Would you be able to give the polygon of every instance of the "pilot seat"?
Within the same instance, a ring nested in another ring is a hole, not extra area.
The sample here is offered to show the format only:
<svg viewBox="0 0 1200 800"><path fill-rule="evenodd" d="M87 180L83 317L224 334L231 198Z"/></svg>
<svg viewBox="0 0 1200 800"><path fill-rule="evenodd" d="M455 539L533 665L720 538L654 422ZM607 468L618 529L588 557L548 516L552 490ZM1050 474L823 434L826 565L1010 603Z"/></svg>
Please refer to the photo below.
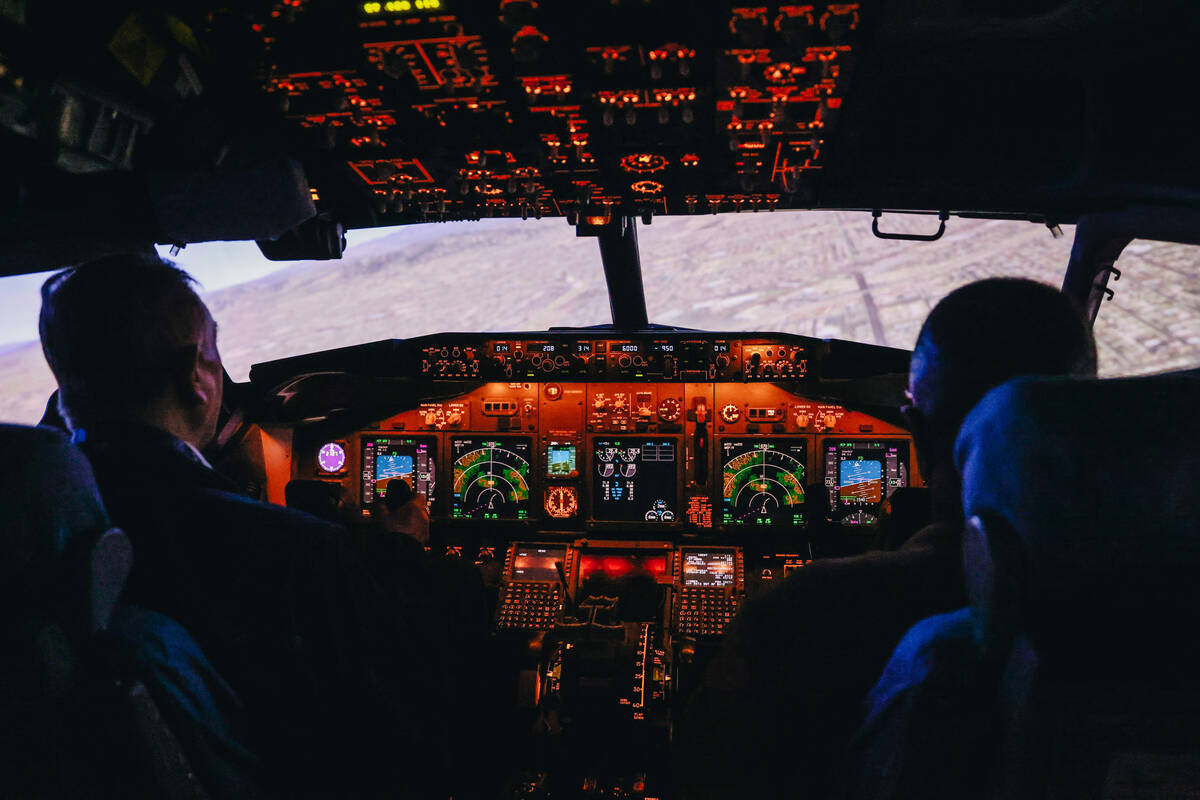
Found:
<svg viewBox="0 0 1200 800"><path fill-rule="evenodd" d="M222 682L191 637L173 621L154 612L121 604L119 598L133 564L129 538L110 524L87 460L58 430L0 424L0 520L0 592L4 610L0 620L0 762L6 796L41 798L154 796L178 800L259 796L254 756L245 748L240 706L234 693Z"/></svg>
<svg viewBox="0 0 1200 800"><path fill-rule="evenodd" d="M968 525L964 541L964 564L975 636L987 661L1001 665L993 760L984 796L1008 798L1200 797L1200 650L1194 641L1200 622L1200 419L1196 415L1200 381L1194 376L1170 375L1120 380L1018 379L989 393L965 422L956 445Z"/></svg>

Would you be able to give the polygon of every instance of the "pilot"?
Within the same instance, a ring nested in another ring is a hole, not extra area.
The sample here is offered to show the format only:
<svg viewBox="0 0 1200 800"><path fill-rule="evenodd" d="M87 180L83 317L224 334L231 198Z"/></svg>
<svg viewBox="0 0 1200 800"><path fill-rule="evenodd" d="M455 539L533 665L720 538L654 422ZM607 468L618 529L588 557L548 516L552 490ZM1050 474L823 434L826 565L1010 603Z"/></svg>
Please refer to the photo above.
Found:
<svg viewBox="0 0 1200 800"><path fill-rule="evenodd" d="M224 373L216 342L217 327L186 273L152 254L109 257L55 274L43 285L39 325L44 354L58 382L60 411L91 461L111 518L131 537L136 557L124 600L172 617L192 633L217 669L243 699L271 790L287 796L342 796L371 793L382 786L399 796L437 796L445 760L435 650L368 572L342 529L304 513L248 499L211 467L202 452L214 437L221 404Z"/></svg>
<svg viewBox="0 0 1200 800"><path fill-rule="evenodd" d="M487 597L479 569L461 557L445 555L431 547L430 511L426 494L415 490L405 478L392 478L372 507L371 523L364 532L366 563L384 589L390 591L401 606L417 610L424 637L433 642L442 654L442 677L447 688L446 713L451 719L472 720L473 724L456 726L449 731L449 746L454 752L475 754L476 770L458 772L453 789L464 796L491 796L490 781L502 772L503 765L487 761L497 733L492 727L502 714L497 702L505 693L500 686L480 697L481 687L489 687L499 673L488 645Z"/></svg>
<svg viewBox="0 0 1200 800"><path fill-rule="evenodd" d="M919 620L964 606L965 596L960 562L962 521L959 476L953 462L953 447L959 427L968 412L988 390L1019 374L1095 375L1096 352L1090 330L1068 298L1050 287L1023 279L988 279L957 289L937 304L923 325L910 363L908 403L902 410L909 423L923 476L932 491L933 521L896 550L816 561L745 605L687 710L680 750L688 798L829 795L859 716L859 706L906 630ZM728 771L702 768L713 763L729 764Z"/></svg>

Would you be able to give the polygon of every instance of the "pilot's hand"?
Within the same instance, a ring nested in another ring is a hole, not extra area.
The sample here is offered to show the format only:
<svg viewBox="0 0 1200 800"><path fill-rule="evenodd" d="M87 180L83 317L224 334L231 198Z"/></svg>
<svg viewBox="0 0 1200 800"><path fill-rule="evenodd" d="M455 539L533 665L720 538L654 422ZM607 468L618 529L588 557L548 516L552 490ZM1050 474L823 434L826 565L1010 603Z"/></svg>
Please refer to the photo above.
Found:
<svg viewBox="0 0 1200 800"><path fill-rule="evenodd" d="M419 493L412 493L410 498L405 500L401 506L392 510L382 503L377 512L382 527L390 533L409 536L423 546L428 544L430 537L430 515L426 495ZM389 493L393 490L389 487Z"/></svg>
<svg viewBox="0 0 1200 800"><path fill-rule="evenodd" d="M403 527L400 532L411 537L423 546L428 545L430 538L430 514L427 499L424 494L417 493L409 503L403 509L406 513Z"/></svg>

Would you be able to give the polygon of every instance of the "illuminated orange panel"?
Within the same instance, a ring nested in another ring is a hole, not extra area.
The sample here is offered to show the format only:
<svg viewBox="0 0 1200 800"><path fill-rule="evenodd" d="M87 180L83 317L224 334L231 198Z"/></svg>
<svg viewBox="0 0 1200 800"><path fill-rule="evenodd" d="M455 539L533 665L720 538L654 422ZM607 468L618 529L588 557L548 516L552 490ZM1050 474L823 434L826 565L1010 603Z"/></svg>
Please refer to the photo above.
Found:
<svg viewBox="0 0 1200 800"><path fill-rule="evenodd" d="M387 159L353 162L349 162L349 166L370 186L387 185L389 179L378 176L378 164L390 164L398 170L400 175L405 176L414 183L434 183L433 179L419 160L414 158L410 160L396 159Z"/></svg>

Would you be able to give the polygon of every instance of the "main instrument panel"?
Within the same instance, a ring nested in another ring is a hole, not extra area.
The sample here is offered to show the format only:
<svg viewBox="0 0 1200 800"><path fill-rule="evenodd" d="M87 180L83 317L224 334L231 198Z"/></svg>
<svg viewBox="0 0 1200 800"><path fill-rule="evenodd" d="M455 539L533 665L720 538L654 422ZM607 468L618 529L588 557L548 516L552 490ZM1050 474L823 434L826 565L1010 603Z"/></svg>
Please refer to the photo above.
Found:
<svg viewBox="0 0 1200 800"><path fill-rule="evenodd" d="M830 538L863 539L885 520L893 493L922 483L909 435L889 408L901 395L907 353L787 335L656 330L620 333L585 329L533 333L443 334L314 354L254 367L251 381L275 401L276 426L264 431L285 444L268 461L268 475L333 483L356 520L376 529L398 480L427 498L433 522L429 550L477 564L489 589L491 646L515 688L514 726L530 734L510 737L506 766L513 789L502 797L595 797L600 786L613 797L673 797L669 750L673 727L705 664L749 597L827 554Z"/></svg>
<svg viewBox="0 0 1200 800"><path fill-rule="evenodd" d="M874 526L896 488L921 484L905 429L830 398L821 377L826 361L806 338L664 332L660 335L601 336L558 332L537 336L444 334L413 342L396 364L429 389L402 410L349 431L297 429L290 477L337 482L362 515L369 516L391 480L400 478L428 498L433 517L451 539L458 531L496 531L500 538L527 537L532 533L677 539L696 537L740 541L757 536L801 543L813 519L845 526Z"/></svg>

